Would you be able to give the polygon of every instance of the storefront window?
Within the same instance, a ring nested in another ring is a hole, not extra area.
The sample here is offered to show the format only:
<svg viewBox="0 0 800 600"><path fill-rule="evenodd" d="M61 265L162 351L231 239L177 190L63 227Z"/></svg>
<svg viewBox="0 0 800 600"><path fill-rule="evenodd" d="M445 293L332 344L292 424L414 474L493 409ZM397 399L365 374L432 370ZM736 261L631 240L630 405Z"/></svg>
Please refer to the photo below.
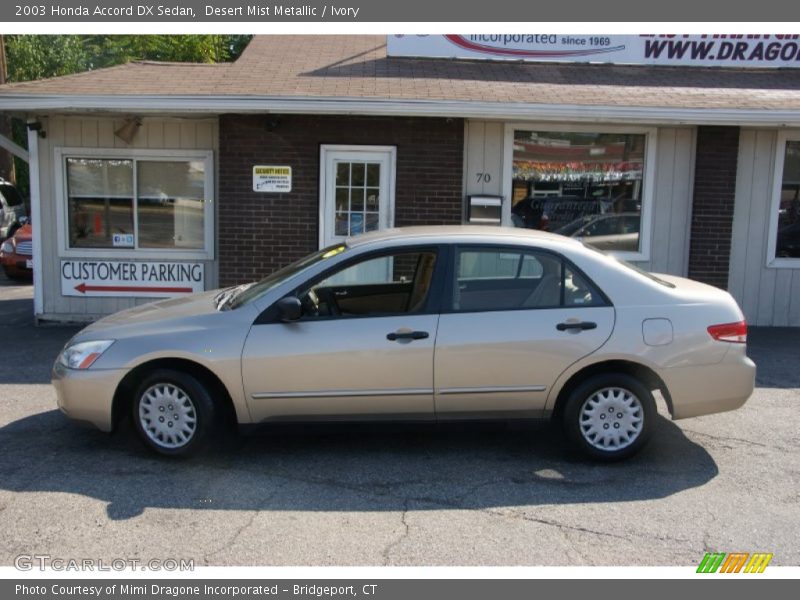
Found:
<svg viewBox="0 0 800 600"><path fill-rule="evenodd" d="M126 160L67 158L68 193L68 216L70 236L70 246L76 248L101 248L112 247L112 233L134 234L133 197L133 161Z"/></svg>
<svg viewBox="0 0 800 600"><path fill-rule="evenodd" d="M775 247L775 258L800 258L800 140L791 140L786 142L777 218L777 231Z"/></svg>
<svg viewBox="0 0 800 600"><path fill-rule="evenodd" d="M206 218L206 160L168 160L67 157L66 163L69 248L157 249L201 251L205 249Z"/></svg>
<svg viewBox="0 0 800 600"><path fill-rule="evenodd" d="M139 161L137 165L138 170L137 187L138 247L143 248L177 248L202 249L204 240L204 186L205 176L204 163L200 161L173 161L167 162Z"/></svg>
<svg viewBox="0 0 800 600"><path fill-rule="evenodd" d="M512 222L515 226L543 230L581 239L602 250L638 252L640 248L643 180L646 135L642 133L600 133L515 130L513 152Z"/></svg>

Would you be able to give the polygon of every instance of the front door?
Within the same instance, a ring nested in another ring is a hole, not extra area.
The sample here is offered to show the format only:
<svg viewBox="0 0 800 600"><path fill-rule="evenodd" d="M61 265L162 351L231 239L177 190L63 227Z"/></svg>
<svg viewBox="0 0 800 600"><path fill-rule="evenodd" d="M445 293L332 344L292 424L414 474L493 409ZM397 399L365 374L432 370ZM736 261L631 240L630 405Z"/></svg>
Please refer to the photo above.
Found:
<svg viewBox="0 0 800 600"><path fill-rule="evenodd" d="M435 247L369 256L323 275L322 279L310 282L296 291L304 306L304 317L291 323L275 322L254 325L246 341L242 358L242 375L252 417L257 421L304 417L337 418L384 417L433 418L433 357L438 317L431 288L435 271L441 270Z"/></svg>
<svg viewBox="0 0 800 600"><path fill-rule="evenodd" d="M320 214L320 248L342 241L348 237L393 227L394 223L394 176L396 148L387 146L341 146L323 145L321 149Z"/></svg>

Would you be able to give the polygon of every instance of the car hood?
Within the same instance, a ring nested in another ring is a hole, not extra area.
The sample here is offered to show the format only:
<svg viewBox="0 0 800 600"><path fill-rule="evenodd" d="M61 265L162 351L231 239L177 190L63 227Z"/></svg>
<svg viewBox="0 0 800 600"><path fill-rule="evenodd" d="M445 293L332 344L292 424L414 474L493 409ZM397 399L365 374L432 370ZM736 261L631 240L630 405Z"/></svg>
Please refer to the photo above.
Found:
<svg viewBox="0 0 800 600"><path fill-rule="evenodd" d="M220 290L214 290L185 296L157 301L124 310L105 317L93 323L82 330L81 334L96 334L113 329L118 329L122 330L132 328L139 330L168 321L180 320L207 314L217 313L214 299Z"/></svg>
<svg viewBox="0 0 800 600"><path fill-rule="evenodd" d="M32 241L32 230L31 226L26 224L16 231L13 237L17 243L25 241Z"/></svg>

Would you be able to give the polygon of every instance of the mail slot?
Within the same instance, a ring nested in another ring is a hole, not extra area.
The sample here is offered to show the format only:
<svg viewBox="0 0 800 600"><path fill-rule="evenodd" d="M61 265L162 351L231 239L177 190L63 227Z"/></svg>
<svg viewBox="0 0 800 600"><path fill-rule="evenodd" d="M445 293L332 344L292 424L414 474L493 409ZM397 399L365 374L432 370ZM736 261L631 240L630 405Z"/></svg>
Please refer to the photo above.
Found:
<svg viewBox="0 0 800 600"><path fill-rule="evenodd" d="M467 209L467 222L471 224L496 225L501 225L502 202L503 196L477 195L468 196Z"/></svg>

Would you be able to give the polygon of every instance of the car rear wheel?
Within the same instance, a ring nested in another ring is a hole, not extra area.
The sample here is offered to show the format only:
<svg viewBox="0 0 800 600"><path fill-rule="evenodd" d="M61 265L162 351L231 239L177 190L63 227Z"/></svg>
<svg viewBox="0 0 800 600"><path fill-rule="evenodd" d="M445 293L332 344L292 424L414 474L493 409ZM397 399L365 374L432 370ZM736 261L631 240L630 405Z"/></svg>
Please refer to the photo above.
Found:
<svg viewBox="0 0 800 600"><path fill-rule="evenodd" d="M651 437L653 422L657 413L652 393L635 377L621 373L596 375L582 382L570 393L562 415L565 432L570 441L585 454L595 459L607 461L621 460L637 453Z"/></svg>
<svg viewBox="0 0 800 600"><path fill-rule="evenodd" d="M159 369L146 376L135 393L132 405L132 416L137 430L144 443L153 450L163 455L176 456L193 454L205 444L213 428L215 409L211 397L201 382L189 374L176 370Z"/></svg>

